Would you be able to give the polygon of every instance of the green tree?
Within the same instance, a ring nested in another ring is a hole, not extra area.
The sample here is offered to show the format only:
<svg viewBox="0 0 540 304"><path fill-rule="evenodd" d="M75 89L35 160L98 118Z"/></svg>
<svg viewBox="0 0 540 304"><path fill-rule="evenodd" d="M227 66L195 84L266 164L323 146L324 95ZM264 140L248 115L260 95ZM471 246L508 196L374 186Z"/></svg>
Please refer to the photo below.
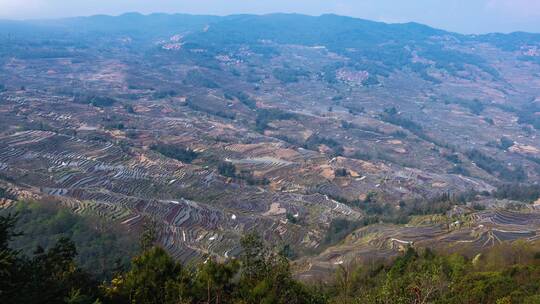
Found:
<svg viewBox="0 0 540 304"><path fill-rule="evenodd" d="M140 243L140 247L143 252L148 250L150 249L156 244L157 240L158 229L156 221L155 221L151 219L147 218L144 223L143 226L143 231L139 241Z"/></svg>
<svg viewBox="0 0 540 304"><path fill-rule="evenodd" d="M183 268L163 249L159 247L152 247L133 259L131 270L114 278L111 285L106 289L106 293L109 299L115 303L126 303L159 304L165 303L172 298L179 301L173 301L169 303L178 303L188 298L179 287L180 282L183 282L184 274Z"/></svg>
<svg viewBox="0 0 540 304"><path fill-rule="evenodd" d="M262 239L257 234L248 234L241 239L242 250L241 257L242 266L241 270L240 293L241 299L247 303L259 303L272 304L289 303L293 304L300 303L324 303L324 298L314 291L309 291L307 287L292 278L292 274L288 260L284 256L274 253L264 246Z"/></svg>
<svg viewBox="0 0 540 304"><path fill-rule="evenodd" d="M0 293L0 303L8 303L9 299L14 297L13 293L17 291L21 282L19 282L20 274L19 270L21 267L21 261L18 257L18 252L9 247L9 242L15 237L20 234L13 231L17 220L17 215L11 215L4 216L0 216Z"/></svg>
<svg viewBox="0 0 540 304"><path fill-rule="evenodd" d="M77 254L74 243L67 238L62 238L48 250L38 247L31 258L23 255L9 247L9 242L15 237L21 235L13 231L18 218L12 215L0 216L0 303L63 303L70 299L74 299L76 293L79 303L92 303L97 291L95 282L91 280L90 276L78 267L74 260Z"/></svg>
<svg viewBox="0 0 540 304"><path fill-rule="evenodd" d="M203 300L207 303L214 303L218 304L223 303L230 303L235 296L235 291L238 287L236 283L235 277L238 273L239 269L239 263L235 260L223 263L218 262L212 258L208 258L204 263L200 264L194 277L195 299Z"/></svg>
<svg viewBox="0 0 540 304"><path fill-rule="evenodd" d="M28 284L25 288L25 292L21 296L23 300L20 302L37 303L63 303L66 297L74 292L90 296L85 297L90 304L91 302L91 296L97 292L94 287L98 284L93 281L89 275L78 267L75 261L77 255L77 251L74 243L69 238L62 238L52 247L46 251L40 247L36 249L34 256L29 262L27 266L27 276Z"/></svg>

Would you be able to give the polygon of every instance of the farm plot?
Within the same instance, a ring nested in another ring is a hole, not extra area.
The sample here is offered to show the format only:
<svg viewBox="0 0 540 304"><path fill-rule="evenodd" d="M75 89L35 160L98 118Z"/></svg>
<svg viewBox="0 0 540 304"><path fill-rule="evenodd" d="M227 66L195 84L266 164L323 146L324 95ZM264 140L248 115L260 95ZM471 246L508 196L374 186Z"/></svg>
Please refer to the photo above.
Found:
<svg viewBox="0 0 540 304"><path fill-rule="evenodd" d="M418 226L400 226L376 224L356 230L343 243L328 248L316 257L302 259L297 262L300 277L309 278L320 274L329 273L339 265L351 263L357 261L367 261L387 257L394 256L409 246L420 248L431 248L436 250L468 252L476 252L503 242L512 242L518 240L526 240L531 241L539 239L540 225L540 212L534 210L527 212L516 212L499 209L480 211L468 216L470 222L450 225L446 224L437 224ZM448 223L453 223L449 218Z"/></svg>
<svg viewBox="0 0 540 304"><path fill-rule="evenodd" d="M127 152L108 142L84 140L52 132L28 131L0 137L0 160L4 169L10 170L10 174L15 182L28 182L43 195L55 196L67 201L66 205L76 212L96 214L135 227L140 225L144 218L152 218L159 222L161 228L160 241L178 258L188 260L209 253L224 257L238 252L238 239L247 231L259 231L269 242L278 243L284 240L300 248L317 248L323 238L319 231L335 217L361 218L361 214L347 206L320 194L308 195L267 191L258 187L229 184L212 170L186 164L137 149ZM275 158L262 156L237 160L237 166L249 166L265 171L290 167L292 162ZM303 225L291 223L285 218L289 213L304 221ZM285 210L277 214L266 214L276 202Z"/></svg>

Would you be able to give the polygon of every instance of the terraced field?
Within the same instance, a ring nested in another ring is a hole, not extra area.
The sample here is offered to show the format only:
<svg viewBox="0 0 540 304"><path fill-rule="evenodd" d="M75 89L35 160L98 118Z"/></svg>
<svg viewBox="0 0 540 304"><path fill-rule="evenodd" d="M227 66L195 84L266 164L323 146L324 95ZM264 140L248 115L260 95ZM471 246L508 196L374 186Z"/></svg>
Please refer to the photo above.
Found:
<svg viewBox="0 0 540 304"><path fill-rule="evenodd" d="M349 261L391 256L407 245L479 250L504 240L537 239L537 211L529 206L520 213L504 212L504 200L486 206L484 211L468 208L461 216L442 214L451 206L473 205L507 184L527 186L540 184L540 76L540 63L528 50L540 45L540 36L527 34L470 36L451 33L414 24L391 25L335 16L314 17L291 15L210 17L135 15L113 17L105 32L98 17L80 18L56 21L0 23L0 56L0 186L11 198L1 198L0 205L8 208L14 199L51 198L79 213L93 213L136 228L149 218L160 226L160 242L180 260L193 260L209 253L226 259L238 253L238 239L247 232L258 232L277 249L288 244L293 250L301 273L308 277ZM141 34L139 24L160 24ZM296 35L282 35L291 28L297 28Z"/></svg>
<svg viewBox="0 0 540 304"><path fill-rule="evenodd" d="M354 231L341 243L327 249L315 258L308 258L297 261L298 275L307 280L321 277L335 269L338 265L373 261L395 256L409 246L420 248L430 248L447 252L474 253L504 242L512 242L517 240L534 241L538 240L540 233L540 210L534 209L518 212L498 209L476 212L470 209L467 215L459 218L453 217L449 213L443 223L427 225L406 226L400 226L380 224L372 225Z"/></svg>
<svg viewBox="0 0 540 304"><path fill-rule="evenodd" d="M226 180L217 176L212 170L184 164L155 155L148 155L143 151L127 153L112 144L94 141L88 141L44 131L24 131L0 138L0 159L3 164L2 173L9 176L14 183L32 183L31 189L45 196L63 197L62 202L78 213L91 212L128 225L139 225L145 217L154 218L162 227L160 241L176 256L182 259L189 260L210 252L222 256L234 253L238 246L238 238L247 231L261 231L269 241L279 241L297 244L307 249L317 248L322 236L314 224L311 228L288 223L283 214L274 215L265 213L275 201L280 203L287 211L323 224L333 217L344 215L354 218L360 218L360 213L320 194L304 195L271 192L253 187L243 187L227 186ZM226 189L208 200L210 186ZM193 196L197 200L186 200L185 196ZM199 189L199 193L191 191L192 187ZM142 158L146 161L136 161ZM185 189L189 185L189 192Z"/></svg>

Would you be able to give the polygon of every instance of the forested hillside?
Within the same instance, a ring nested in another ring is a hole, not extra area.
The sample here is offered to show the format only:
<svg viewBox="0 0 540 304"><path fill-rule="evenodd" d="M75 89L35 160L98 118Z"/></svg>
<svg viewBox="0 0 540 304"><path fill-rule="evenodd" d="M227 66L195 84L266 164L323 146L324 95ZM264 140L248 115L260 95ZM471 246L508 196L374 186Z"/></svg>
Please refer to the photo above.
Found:
<svg viewBox="0 0 540 304"><path fill-rule="evenodd" d="M241 241L242 251L237 259L220 260L210 256L200 263L183 265L174 260L164 249L155 245L155 230L149 228L141 234L141 249L126 269L117 268L111 280L99 281L105 273L96 273L95 269L88 269L78 262L78 248L70 238L62 237L45 249L38 246L32 254L25 254L12 248L24 232L15 227L28 227L30 210L39 207L33 206L19 209L23 216L0 215L0 303L138 303L142 304L215 303L426 303L538 303L540 299L540 245L536 243L517 242L512 244L502 244L472 257L457 254L436 253L428 249L417 251L410 247L393 260L377 261L362 265L340 266L332 279L308 284L300 282L294 278L289 261L281 254L266 246L257 235L251 234L244 236ZM92 250L108 250L108 254L116 255L126 250L117 243L112 246L94 244ZM59 217L71 217L58 210L52 221L65 224ZM73 216L74 226L84 225L84 221ZM108 265L101 270L111 269L113 265ZM89 251L83 246L80 252Z"/></svg>
<svg viewBox="0 0 540 304"><path fill-rule="evenodd" d="M78 253L75 259L82 268L101 279L110 278L116 269L122 269L128 265L131 257L135 255L138 249L138 242L134 232L128 232L126 228L110 222L95 215L77 215L67 208L59 207L55 201L48 201L44 202L18 202L14 207L7 209L0 209L0 215L16 214L18 219L14 230L22 232L11 242L11 247L16 250L20 250L22 254L31 255L35 252L50 249L62 238L67 238L73 241Z"/></svg>

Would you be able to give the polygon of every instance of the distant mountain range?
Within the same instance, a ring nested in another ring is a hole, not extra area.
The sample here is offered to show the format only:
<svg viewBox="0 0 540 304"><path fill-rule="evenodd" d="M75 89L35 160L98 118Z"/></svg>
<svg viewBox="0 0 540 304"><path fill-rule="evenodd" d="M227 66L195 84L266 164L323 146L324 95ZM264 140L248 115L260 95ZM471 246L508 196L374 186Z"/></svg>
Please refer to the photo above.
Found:
<svg viewBox="0 0 540 304"><path fill-rule="evenodd" d="M308 46L322 46L348 57L376 56L388 70L410 65L410 50L413 45L416 52L428 60L444 60L446 64L471 64L476 65L490 73L495 73L486 66L481 58L473 53L464 53L444 48L444 42L451 41L462 44L489 43L507 51L516 51L525 44L540 45L540 34L518 32L509 34L464 35L436 29L418 23L390 24L334 15L324 15L317 17L295 14L243 15L234 15L222 17L179 14L158 14L144 15L136 13L129 13L117 17L102 15L52 20L16 21L0 21L0 32L12 38L37 39L45 36L49 38L91 40L100 35L117 36L129 35L137 42L145 43L150 40L182 33L185 46L195 48L199 46L209 47L219 50L229 49L242 44L256 45L265 40L281 44L292 44ZM444 41L432 41L431 37L440 36ZM384 48L379 47L384 43Z"/></svg>

